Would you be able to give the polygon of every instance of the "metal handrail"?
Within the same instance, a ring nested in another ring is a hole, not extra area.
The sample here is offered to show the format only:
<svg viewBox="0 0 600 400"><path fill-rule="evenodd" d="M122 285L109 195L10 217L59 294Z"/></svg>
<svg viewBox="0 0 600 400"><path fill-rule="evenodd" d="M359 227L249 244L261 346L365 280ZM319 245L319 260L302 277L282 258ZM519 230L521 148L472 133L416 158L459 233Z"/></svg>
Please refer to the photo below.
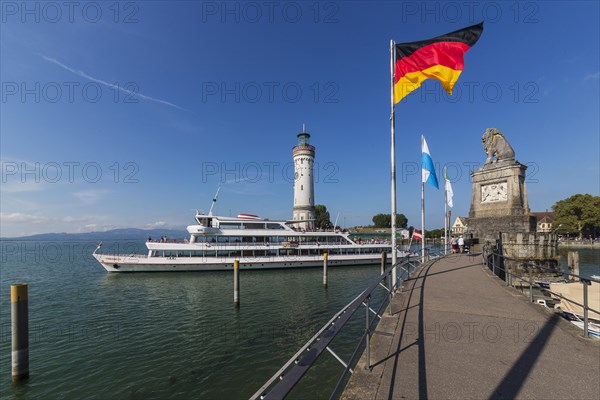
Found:
<svg viewBox="0 0 600 400"><path fill-rule="evenodd" d="M382 310L389 304L391 314L391 298L394 288L399 287L398 282L403 282L403 276L409 277L411 267L415 261L415 257L407 256L394 265L389 267L356 297L339 311L266 382L251 398L251 400L264 399L283 399L295 386L326 349L331 355L344 366L344 370L333 392L332 397L339 391L348 373L353 373L352 368L355 364L364 341L367 343L367 368L370 369L369 338L375 332L370 329L377 318L370 319L370 313L375 313L380 319ZM365 305L366 324L365 329L349 361L345 362L333 352L329 345L358 309ZM376 312L371 308L369 302L374 291L382 285L386 292L385 298ZM406 273L398 274L397 282L391 282L391 274L394 268L402 268L407 265ZM382 282L389 281L387 286Z"/></svg>
<svg viewBox="0 0 600 400"><path fill-rule="evenodd" d="M562 271L557 271L554 269L540 265L536 265L534 261L525 261L529 275L529 279L523 279L522 277L516 276L518 280L529 283L529 292L530 302L534 302L533 293L533 286L542 289L553 295L566 300L583 308L584 312L584 337L589 337L589 323L588 312L591 311L600 314L600 311L594 309L588 306L588 286L593 282L600 283L600 279L589 277L583 277L580 275ZM543 288L540 284L533 280L533 267L557 273L561 273L564 276L569 276L578 278L583 285L583 304L563 296L548 289ZM523 262L522 260L506 256L497 252L489 250L489 246L487 243L483 248L482 256L487 267L490 268L488 258L492 255L492 270L495 276L497 268L505 273L505 280L508 285L512 286L512 280L515 276L511 271L496 264L495 259L496 256L505 260L509 260Z"/></svg>

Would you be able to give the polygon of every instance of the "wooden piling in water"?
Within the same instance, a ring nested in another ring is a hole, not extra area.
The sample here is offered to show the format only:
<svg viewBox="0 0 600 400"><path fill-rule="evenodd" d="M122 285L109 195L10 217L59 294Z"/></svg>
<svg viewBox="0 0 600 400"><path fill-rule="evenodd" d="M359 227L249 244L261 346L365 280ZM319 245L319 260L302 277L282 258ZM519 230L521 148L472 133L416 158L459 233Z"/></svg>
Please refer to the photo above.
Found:
<svg viewBox="0 0 600 400"><path fill-rule="evenodd" d="M323 286L326 288L328 285L328 254L326 251L323 255Z"/></svg>
<svg viewBox="0 0 600 400"><path fill-rule="evenodd" d="M239 289L240 291L239 278L239 260L234 260L233 268L234 276L234 304L239 307L240 302Z"/></svg>
<svg viewBox="0 0 600 400"><path fill-rule="evenodd" d="M12 379L13 383L23 380L29 377L29 344L28 321L28 284L15 284L11 286L11 311L12 343Z"/></svg>
<svg viewBox="0 0 600 400"><path fill-rule="evenodd" d="M576 275L579 275L579 255L578 251L569 251L568 254L568 264L569 272ZM570 276L571 281L572 280L579 281L579 278Z"/></svg>
<svg viewBox="0 0 600 400"><path fill-rule="evenodd" d="M387 255L385 251L382 251L381 256L381 274L383 274L385 272L387 260Z"/></svg>

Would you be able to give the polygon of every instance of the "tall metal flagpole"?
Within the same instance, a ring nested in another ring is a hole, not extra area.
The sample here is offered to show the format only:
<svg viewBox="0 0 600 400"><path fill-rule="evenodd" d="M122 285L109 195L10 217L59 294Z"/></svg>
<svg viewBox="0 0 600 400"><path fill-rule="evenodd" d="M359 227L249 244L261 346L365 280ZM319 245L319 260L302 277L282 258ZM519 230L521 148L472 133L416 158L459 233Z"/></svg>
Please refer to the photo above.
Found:
<svg viewBox="0 0 600 400"><path fill-rule="evenodd" d="M396 242L396 216L397 212L396 205L396 176L395 153L395 115L394 92L394 79L395 57L395 42L390 39L390 72L391 86L390 90L391 100L390 129L391 127L391 233L392 255L392 290L395 290L397 279L397 272L396 265L397 261Z"/></svg>
<svg viewBox="0 0 600 400"><path fill-rule="evenodd" d="M425 234L426 236L425 227L425 213L424 215L425 210L424 189L424 183L422 178L421 187L421 217L422 239L422 249L421 253L422 257L422 263L426 262L425 261L425 243L426 239Z"/></svg>
<svg viewBox="0 0 600 400"><path fill-rule="evenodd" d="M444 168L444 255L446 255L448 246L447 247L448 241L448 228L447 207L447 200L446 179L446 165Z"/></svg>

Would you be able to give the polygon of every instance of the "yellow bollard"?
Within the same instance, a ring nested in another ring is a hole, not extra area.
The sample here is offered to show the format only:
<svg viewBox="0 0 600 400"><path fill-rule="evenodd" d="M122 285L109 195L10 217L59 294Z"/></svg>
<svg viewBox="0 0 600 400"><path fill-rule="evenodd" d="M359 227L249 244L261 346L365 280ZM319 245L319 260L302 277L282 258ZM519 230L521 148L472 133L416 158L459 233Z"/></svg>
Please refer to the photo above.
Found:
<svg viewBox="0 0 600 400"><path fill-rule="evenodd" d="M11 286L11 315L12 337L12 379L13 383L29 378L29 346L28 323L28 284L15 284Z"/></svg>
<svg viewBox="0 0 600 400"><path fill-rule="evenodd" d="M328 285L328 269L327 271L328 265L328 254L326 251L323 255L323 286L326 288Z"/></svg>
<svg viewBox="0 0 600 400"><path fill-rule="evenodd" d="M238 307L240 303L239 288L240 288L239 281L239 260L235 260L234 263L233 267L234 275L234 304Z"/></svg>

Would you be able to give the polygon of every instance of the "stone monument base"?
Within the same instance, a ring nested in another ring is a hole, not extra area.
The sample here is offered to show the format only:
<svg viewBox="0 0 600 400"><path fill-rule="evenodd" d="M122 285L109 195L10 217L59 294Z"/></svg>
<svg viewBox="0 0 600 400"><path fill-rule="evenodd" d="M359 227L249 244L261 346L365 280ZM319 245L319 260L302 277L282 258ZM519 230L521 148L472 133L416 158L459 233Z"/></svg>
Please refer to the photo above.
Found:
<svg viewBox="0 0 600 400"><path fill-rule="evenodd" d="M501 232L506 232L528 234L536 231L536 220L535 216L529 215L523 215L519 216L500 216L492 217L468 218L468 230L473 236L474 241L481 245L488 243L494 245Z"/></svg>
<svg viewBox="0 0 600 400"><path fill-rule="evenodd" d="M495 258L498 265L503 271L498 270L497 273L502 279L506 279L505 271L509 271L512 277L512 286L528 286L529 274L529 266L532 266L532 271L534 280L550 281L562 280L562 271L559 266L558 261L557 239L555 235L551 234L531 233L503 233L498 234L495 244L488 247L489 250L501 255L503 257ZM526 282L518 278L526 280Z"/></svg>

